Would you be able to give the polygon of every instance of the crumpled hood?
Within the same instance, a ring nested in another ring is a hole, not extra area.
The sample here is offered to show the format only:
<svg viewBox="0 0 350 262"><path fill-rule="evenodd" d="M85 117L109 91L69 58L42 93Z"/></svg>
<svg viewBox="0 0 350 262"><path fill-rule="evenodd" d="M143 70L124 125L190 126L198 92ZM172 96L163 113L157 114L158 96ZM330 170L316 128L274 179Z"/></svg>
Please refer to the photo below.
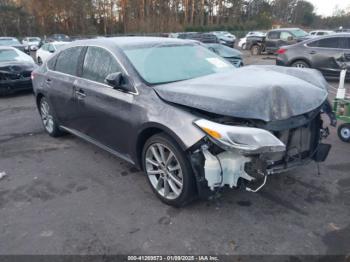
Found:
<svg viewBox="0 0 350 262"><path fill-rule="evenodd" d="M328 84L320 72L312 69L305 69L271 66L249 66L222 73L214 74L190 80L155 86L154 89L162 99L169 102L194 108L224 116L229 116L239 118L262 120L266 122L281 120L311 112L322 105L326 100L328 96Z"/></svg>
<svg viewBox="0 0 350 262"><path fill-rule="evenodd" d="M7 62L0 62L0 72L13 73L18 73L24 71L31 71L35 69L37 67L34 62L20 61L9 61Z"/></svg>

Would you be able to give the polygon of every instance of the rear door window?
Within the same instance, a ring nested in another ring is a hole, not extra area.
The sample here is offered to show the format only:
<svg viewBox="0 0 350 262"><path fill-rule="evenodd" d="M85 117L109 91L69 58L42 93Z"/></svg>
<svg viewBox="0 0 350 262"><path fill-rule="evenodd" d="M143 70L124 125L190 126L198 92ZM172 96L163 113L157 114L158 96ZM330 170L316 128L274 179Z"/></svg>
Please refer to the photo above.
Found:
<svg viewBox="0 0 350 262"><path fill-rule="evenodd" d="M113 55L108 51L102 48L98 47L88 47L85 57L83 67L82 77L86 79L102 83L104 83L107 76L112 73L121 72L121 68Z"/></svg>
<svg viewBox="0 0 350 262"><path fill-rule="evenodd" d="M64 50L60 53L57 58L55 69L56 71L74 76L78 75L77 74L77 70L81 53L83 49L83 47L75 47Z"/></svg>
<svg viewBox="0 0 350 262"><path fill-rule="evenodd" d="M292 34L288 32L284 31L285 32L281 32L280 37L281 40L285 41L289 41L291 37L292 38L293 38Z"/></svg>
<svg viewBox="0 0 350 262"><path fill-rule="evenodd" d="M278 40L280 37L280 32L276 31L277 32L270 32L268 35L268 39L274 40Z"/></svg>
<svg viewBox="0 0 350 262"><path fill-rule="evenodd" d="M328 38L322 39L317 41L317 47L326 48L332 48L334 49L341 48L340 38L338 37L334 37L336 38Z"/></svg>

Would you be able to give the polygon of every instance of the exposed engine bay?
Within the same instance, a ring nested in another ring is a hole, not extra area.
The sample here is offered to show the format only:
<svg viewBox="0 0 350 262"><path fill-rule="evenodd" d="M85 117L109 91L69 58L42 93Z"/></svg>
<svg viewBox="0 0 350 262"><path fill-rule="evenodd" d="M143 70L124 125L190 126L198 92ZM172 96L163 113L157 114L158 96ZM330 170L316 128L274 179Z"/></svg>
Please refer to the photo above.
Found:
<svg viewBox="0 0 350 262"><path fill-rule="evenodd" d="M323 106L307 114L289 119L285 121L278 121L266 123L254 120L249 121L232 119L225 117L211 118L213 122L206 120L200 120L194 123L209 135L195 148L191 155L191 159L200 190L199 194L205 195L227 186L231 188L242 188L251 192L258 192L267 182L268 176L286 171L313 161L318 163L325 161L330 151L331 145L321 143L329 134L328 128L323 125L322 114L328 114L332 126L336 124L336 119L330 108L329 102L327 100Z"/></svg>

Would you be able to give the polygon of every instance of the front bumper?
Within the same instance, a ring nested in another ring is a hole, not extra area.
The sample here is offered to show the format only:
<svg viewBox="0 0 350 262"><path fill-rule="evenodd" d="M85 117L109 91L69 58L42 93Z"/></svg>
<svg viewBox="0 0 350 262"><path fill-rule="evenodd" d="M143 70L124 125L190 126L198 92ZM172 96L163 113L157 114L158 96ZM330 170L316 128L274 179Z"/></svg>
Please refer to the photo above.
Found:
<svg viewBox="0 0 350 262"><path fill-rule="evenodd" d="M13 92L25 90L30 90L33 88L32 83L32 81L30 77L26 78L18 79L14 80L10 80L0 81L0 94L12 93Z"/></svg>
<svg viewBox="0 0 350 262"><path fill-rule="evenodd" d="M327 130L323 128L323 123L319 114L315 118L305 125L287 130L283 130L276 132L272 132L276 138L280 140L285 146L284 150L273 152L255 153L249 153L234 149L224 149L209 140L203 144L201 148L191 156L194 170L197 180L197 185L202 188L198 192L212 192L217 190L226 186L233 188L242 187L251 192L256 192L262 188L265 184L268 176L288 171L295 168L306 165L311 162L324 162L327 158L331 148L331 145L322 144L321 140L328 135Z"/></svg>

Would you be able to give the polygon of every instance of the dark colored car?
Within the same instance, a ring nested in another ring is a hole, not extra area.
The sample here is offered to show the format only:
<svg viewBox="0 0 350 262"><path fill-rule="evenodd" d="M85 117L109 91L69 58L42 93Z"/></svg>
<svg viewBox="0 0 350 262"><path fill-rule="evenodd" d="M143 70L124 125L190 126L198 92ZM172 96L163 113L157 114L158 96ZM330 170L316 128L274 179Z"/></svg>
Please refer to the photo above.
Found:
<svg viewBox="0 0 350 262"><path fill-rule="evenodd" d="M269 31L266 35L266 37L260 36L256 36L248 37L247 40L246 48L251 51L252 55L259 55L263 52L270 54L275 54L278 49L282 46L291 45L309 39L310 37L308 33L298 28L284 28L282 29L278 29Z"/></svg>
<svg viewBox="0 0 350 262"><path fill-rule="evenodd" d="M209 44L205 44L206 47L228 61L236 67L240 67L244 65L243 61L242 54L241 52L237 50L226 46L221 44L213 44L207 43Z"/></svg>
<svg viewBox="0 0 350 262"><path fill-rule="evenodd" d="M5 94L13 92L23 90L32 89L31 73L37 67L34 62L32 58L19 50L12 47L0 47L0 94Z"/></svg>
<svg viewBox="0 0 350 262"><path fill-rule="evenodd" d="M278 56L276 61L277 65L286 66L305 68L312 68L320 70L326 77L333 78L338 78L345 62L350 58L350 33L337 34L316 38L294 45L282 47L278 52ZM347 77L350 77L349 73Z"/></svg>
<svg viewBox="0 0 350 262"><path fill-rule="evenodd" d="M53 138L65 131L78 136L112 153L144 170L153 191L165 203L176 206L184 205L197 196L206 197L226 186L232 188L241 186L249 191L257 192L265 185L268 176L314 161L321 162L327 158L330 146L320 142L328 133L321 119L321 113L328 113L335 124L328 100L327 83L321 74L315 70L277 67L273 66L253 66L237 68L197 42L166 38L122 37L79 41L69 44L55 54L32 74L36 101L45 129Z"/></svg>
<svg viewBox="0 0 350 262"><path fill-rule="evenodd" d="M0 37L0 46L10 46L16 48L21 51L24 52L25 50L25 46L21 44L17 38L11 37Z"/></svg>

